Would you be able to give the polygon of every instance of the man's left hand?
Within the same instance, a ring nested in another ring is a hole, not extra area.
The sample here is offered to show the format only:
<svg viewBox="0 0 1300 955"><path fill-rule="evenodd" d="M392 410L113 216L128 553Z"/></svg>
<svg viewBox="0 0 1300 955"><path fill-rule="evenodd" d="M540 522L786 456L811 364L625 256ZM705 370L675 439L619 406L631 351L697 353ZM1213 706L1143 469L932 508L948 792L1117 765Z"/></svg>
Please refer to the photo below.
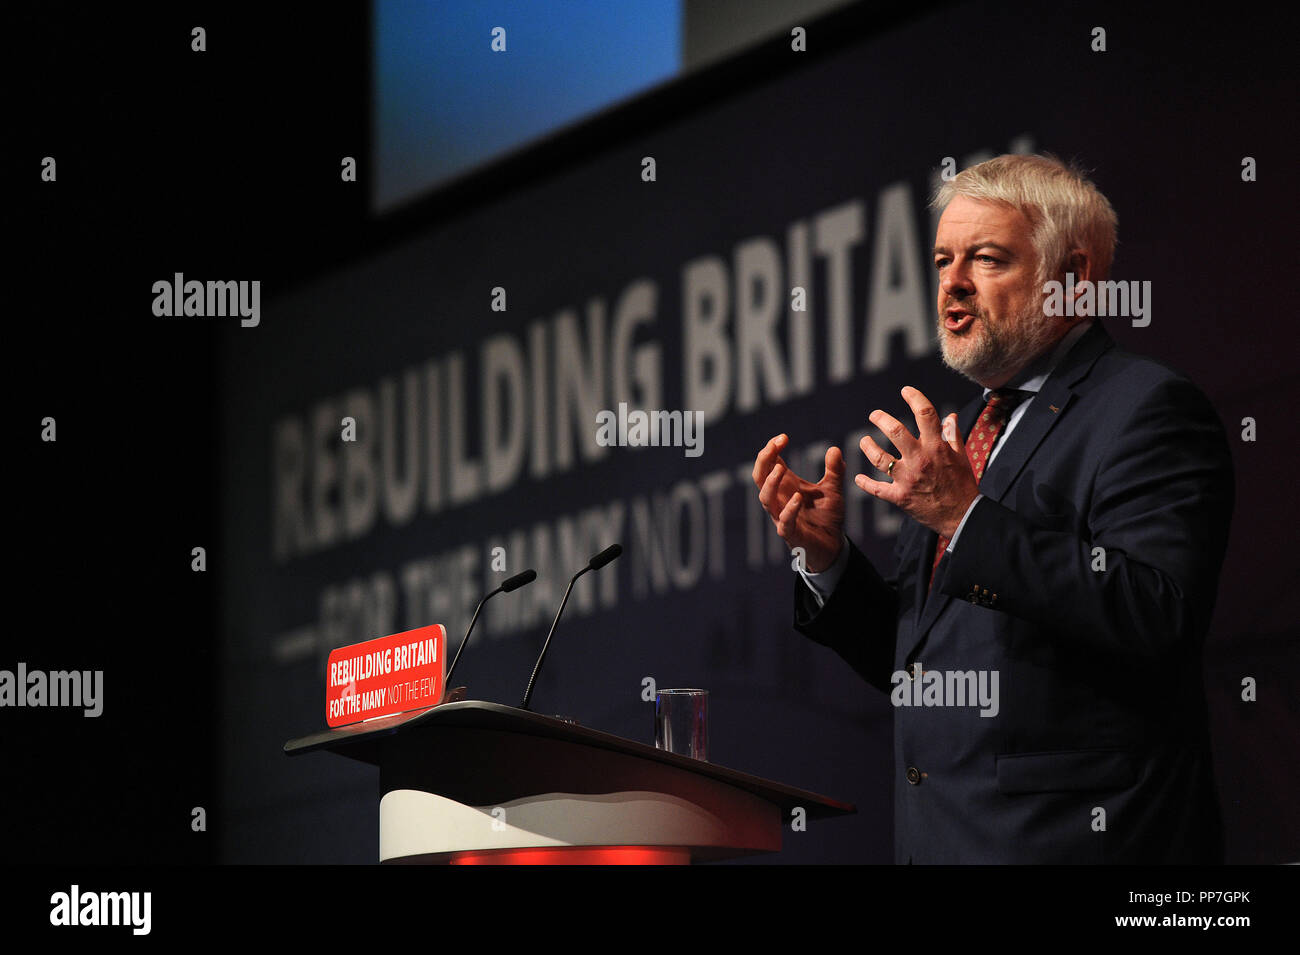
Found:
<svg viewBox="0 0 1300 955"><path fill-rule="evenodd" d="M948 416L941 425L934 405L918 390L909 386L900 392L914 414L918 430L916 437L891 415L877 409L868 417L902 454L897 458L885 452L867 435L859 446L872 465L889 476L892 483L873 480L862 474L856 475L855 482L862 490L899 507L920 523L950 540L978 492L978 483L971 468L957 425L955 414Z"/></svg>

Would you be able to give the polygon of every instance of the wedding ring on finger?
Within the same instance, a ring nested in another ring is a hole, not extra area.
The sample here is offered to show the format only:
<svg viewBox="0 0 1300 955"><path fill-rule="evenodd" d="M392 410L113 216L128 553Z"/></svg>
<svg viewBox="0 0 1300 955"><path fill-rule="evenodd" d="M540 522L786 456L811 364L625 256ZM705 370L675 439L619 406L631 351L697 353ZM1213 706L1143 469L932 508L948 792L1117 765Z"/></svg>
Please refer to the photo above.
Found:
<svg viewBox="0 0 1300 955"><path fill-rule="evenodd" d="M897 463L896 459L891 458L886 468L886 474L892 479L892 470L896 463Z"/></svg>

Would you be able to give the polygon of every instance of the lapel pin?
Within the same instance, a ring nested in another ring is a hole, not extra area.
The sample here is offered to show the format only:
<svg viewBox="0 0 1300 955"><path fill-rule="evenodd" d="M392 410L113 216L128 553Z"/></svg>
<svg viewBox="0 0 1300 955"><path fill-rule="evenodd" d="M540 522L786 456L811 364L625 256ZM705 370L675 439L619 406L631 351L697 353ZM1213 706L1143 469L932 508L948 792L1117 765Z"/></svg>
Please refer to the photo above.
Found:
<svg viewBox="0 0 1300 955"><path fill-rule="evenodd" d="M1054 413L1058 413L1060 409L1055 404L1049 404L1049 409Z"/></svg>

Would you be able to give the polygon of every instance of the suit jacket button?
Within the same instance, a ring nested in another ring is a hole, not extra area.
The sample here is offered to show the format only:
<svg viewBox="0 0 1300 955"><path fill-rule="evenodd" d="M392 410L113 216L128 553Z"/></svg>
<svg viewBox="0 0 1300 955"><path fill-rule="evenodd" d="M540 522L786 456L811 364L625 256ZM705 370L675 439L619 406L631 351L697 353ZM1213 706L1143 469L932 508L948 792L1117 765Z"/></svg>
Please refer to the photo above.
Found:
<svg viewBox="0 0 1300 955"><path fill-rule="evenodd" d="M916 767L908 767L906 770L906 778L909 783L913 785L919 785L921 780L921 775L919 771Z"/></svg>

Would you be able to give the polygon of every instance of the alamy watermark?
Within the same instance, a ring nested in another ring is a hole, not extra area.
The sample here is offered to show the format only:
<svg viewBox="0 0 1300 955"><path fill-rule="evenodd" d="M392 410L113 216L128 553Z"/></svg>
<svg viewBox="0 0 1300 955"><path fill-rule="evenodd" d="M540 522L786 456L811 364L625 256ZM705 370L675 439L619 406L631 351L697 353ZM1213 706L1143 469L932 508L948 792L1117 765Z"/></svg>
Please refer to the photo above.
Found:
<svg viewBox="0 0 1300 955"><path fill-rule="evenodd" d="M28 671L25 663L19 661L16 671L0 670L0 707L83 707L85 717L99 717L103 710L103 671Z"/></svg>
<svg viewBox="0 0 1300 955"><path fill-rule="evenodd" d="M1047 297L1044 302L1044 313L1048 316L1057 317L1062 316L1131 317L1133 327L1146 327L1151 321L1151 281L1103 281L1095 283L1087 280L1076 284L1073 273L1067 272L1065 284L1055 280L1045 283L1043 290ZM1076 301L1075 290L1081 290Z"/></svg>
<svg viewBox="0 0 1300 955"><path fill-rule="evenodd" d="M185 280L183 273L175 273L172 281L160 280L153 283L152 290L155 296L152 309L156 317L211 317L240 316L242 327L256 327L260 322L260 280L212 281Z"/></svg>
<svg viewBox="0 0 1300 955"><path fill-rule="evenodd" d="M980 706L980 717L995 717L999 711L999 670L942 671L938 670L924 671L920 662L915 662L912 673L896 670L891 677L893 688L889 697L893 706L951 706L955 707Z"/></svg>
<svg viewBox="0 0 1300 955"><path fill-rule="evenodd" d="M74 926L130 926L134 935L149 935L151 930L151 891L83 892L78 884L73 884L68 892L57 892L51 895L50 925L58 927Z"/></svg>
<svg viewBox="0 0 1300 955"><path fill-rule="evenodd" d="M642 447L647 446L684 447L686 457L699 457L703 450L703 411L629 410L626 402L619 402L617 415L613 410L600 410L596 416L596 443L601 447L621 446Z"/></svg>

